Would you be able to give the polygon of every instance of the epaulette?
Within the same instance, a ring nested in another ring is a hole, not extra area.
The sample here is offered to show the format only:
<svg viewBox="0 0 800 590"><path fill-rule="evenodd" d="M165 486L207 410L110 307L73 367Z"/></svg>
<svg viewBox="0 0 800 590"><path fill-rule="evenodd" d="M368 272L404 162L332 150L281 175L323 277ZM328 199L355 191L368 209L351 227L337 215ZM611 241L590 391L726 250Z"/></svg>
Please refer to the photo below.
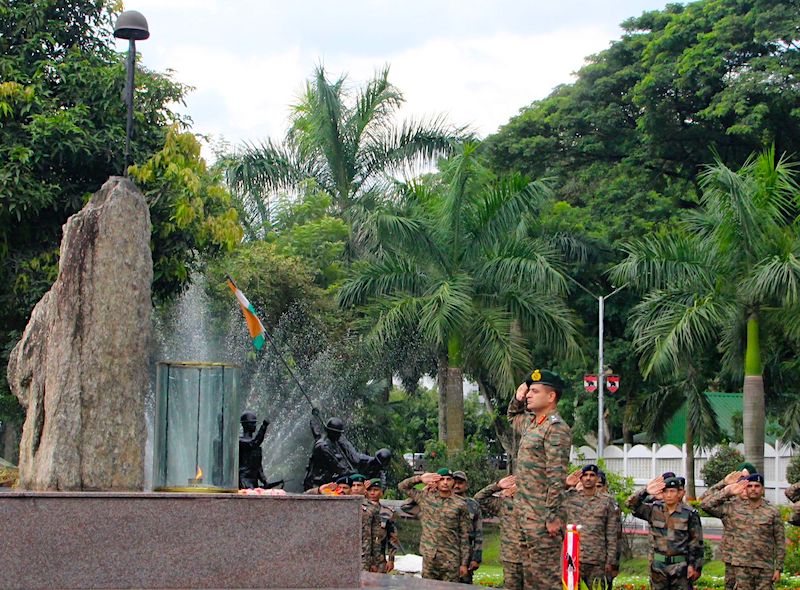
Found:
<svg viewBox="0 0 800 590"><path fill-rule="evenodd" d="M561 422L562 421L559 415L557 414L552 414L550 417L550 421L552 424L556 424Z"/></svg>

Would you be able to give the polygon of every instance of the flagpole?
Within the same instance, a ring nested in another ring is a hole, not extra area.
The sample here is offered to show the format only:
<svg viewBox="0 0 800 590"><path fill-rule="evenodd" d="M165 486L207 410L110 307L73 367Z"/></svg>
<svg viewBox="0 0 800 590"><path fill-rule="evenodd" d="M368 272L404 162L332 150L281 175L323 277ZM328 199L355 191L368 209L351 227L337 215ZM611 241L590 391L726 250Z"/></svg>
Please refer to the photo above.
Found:
<svg viewBox="0 0 800 590"><path fill-rule="evenodd" d="M291 377L313 410L316 408L310 399L302 385L284 358L273 339L265 327L264 328L264 335L271 345L273 349ZM234 287L238 289L238 287L230 275L226 273L226 277ZM320 416L316 417L322 422Z"/></svg>

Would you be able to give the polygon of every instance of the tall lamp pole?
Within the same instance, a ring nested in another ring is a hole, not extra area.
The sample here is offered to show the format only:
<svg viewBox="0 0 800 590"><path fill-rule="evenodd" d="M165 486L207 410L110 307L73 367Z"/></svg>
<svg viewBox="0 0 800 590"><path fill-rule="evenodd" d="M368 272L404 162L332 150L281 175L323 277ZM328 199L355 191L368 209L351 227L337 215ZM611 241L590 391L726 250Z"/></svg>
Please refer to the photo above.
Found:
<svg viewBox="0 0 800 590"><path fill-rule="evenodd" d="M609 294L604 296L598 296L593 293L576 280L570 276L566 275L569 279L585 292L598 301L598 404L598 412L597 457L598 461L602 458L604 451L604 391L605 383L604 360L604 313L605 301L626 287L626 284L616 288Z"/></svg>
<svg viewBox="0 0 800 590"><path fill-rule="evenodd" d="M113 35L118 38L129 40L129 45L126 70L126 84L124 94L124 99L127 106L127 113L124 176L128 177L128 168L133 162L131 157L130 144L133 131L133 117L135 62L136 53L135 40L147 40L150 35L146 19L139 11L130 10L121 13L117 20Z"/></svg>

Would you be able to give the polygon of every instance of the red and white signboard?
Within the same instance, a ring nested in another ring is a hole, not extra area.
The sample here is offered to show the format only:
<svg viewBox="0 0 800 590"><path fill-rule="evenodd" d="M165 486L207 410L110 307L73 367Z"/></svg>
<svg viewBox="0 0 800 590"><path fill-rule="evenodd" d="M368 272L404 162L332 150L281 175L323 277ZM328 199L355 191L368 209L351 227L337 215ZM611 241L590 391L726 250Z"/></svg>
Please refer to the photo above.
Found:
<svg viewBox="0 0 800 590"><path fill-rule="evenodd" d="M598 386L598 379L597 375L584 375L584 387L587 392L593 393L597 390Z"/></svg>
<svg viewBox="0 0 800 590"><path fill-rule="evenodd" d="M609 375L606 379L606 387L609 392L613 394L617 392L619 388L620 383L620 379L619 375Z"/></svg>

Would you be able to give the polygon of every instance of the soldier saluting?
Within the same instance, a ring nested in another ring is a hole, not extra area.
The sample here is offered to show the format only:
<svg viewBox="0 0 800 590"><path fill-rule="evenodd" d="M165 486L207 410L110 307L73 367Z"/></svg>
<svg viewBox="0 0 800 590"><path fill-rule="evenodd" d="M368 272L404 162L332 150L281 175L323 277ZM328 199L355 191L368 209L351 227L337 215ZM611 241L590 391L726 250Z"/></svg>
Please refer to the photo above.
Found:
<svg viewBox="0 0 800 590"><path fill-rule="evenodd" d="M706 512L721 519L724 527L724 534L731 548L730 555L731 578L735 580L735 588L743 590L763 590L773 588L773 583L779 580L785 556L785 533L783 521L779 511L764 500L764 480L762 474L754 473L742 480L731 484L703 498L701 505Z"/></svg>
<svg viewBox="0 0 800 590"><path fill-rule="evenodd" d="M514 512L519 520L525 544L523 549L524 585L525 590L562 590L561 551L564 526L561 509L562 492L565 488L571 443L571 430L557 412L557 403L564 388L564 382L557 373L536 369L527 380L519 386L508 408L508 418L521 437L517 458L517 492L515 496Z"/></svg>
<svg viewBox="0 0 800 590"><path fill-rule="evenodd" d="M683 590L692 588L692 582L700 576L703 563L703 539L702 528L698 511L681 502L686 480L680 477L663 478L659 476L648 483L646 488L629 497L626 503L633 511L633 515L650 523L651 545L651 557L650 578L652 590ZM663 492L662 499L657 499L652 502L645 502L646 496L657 497Z"/></svg>
<svg viewBox="0 0 800 590"><path fill-rule="evenodd" d="M460 577L467 577L470 558L470 549L469 534L471 527L471 521L466 502L452 492L454 481L452 471L446 467L434 472L408 478L398 484L398 489L417 503L420 509L420 520L422 528L419 547L423 560L422 577L457 583ZM414 486L421 482L430 487L418 491Z"/></svg>

